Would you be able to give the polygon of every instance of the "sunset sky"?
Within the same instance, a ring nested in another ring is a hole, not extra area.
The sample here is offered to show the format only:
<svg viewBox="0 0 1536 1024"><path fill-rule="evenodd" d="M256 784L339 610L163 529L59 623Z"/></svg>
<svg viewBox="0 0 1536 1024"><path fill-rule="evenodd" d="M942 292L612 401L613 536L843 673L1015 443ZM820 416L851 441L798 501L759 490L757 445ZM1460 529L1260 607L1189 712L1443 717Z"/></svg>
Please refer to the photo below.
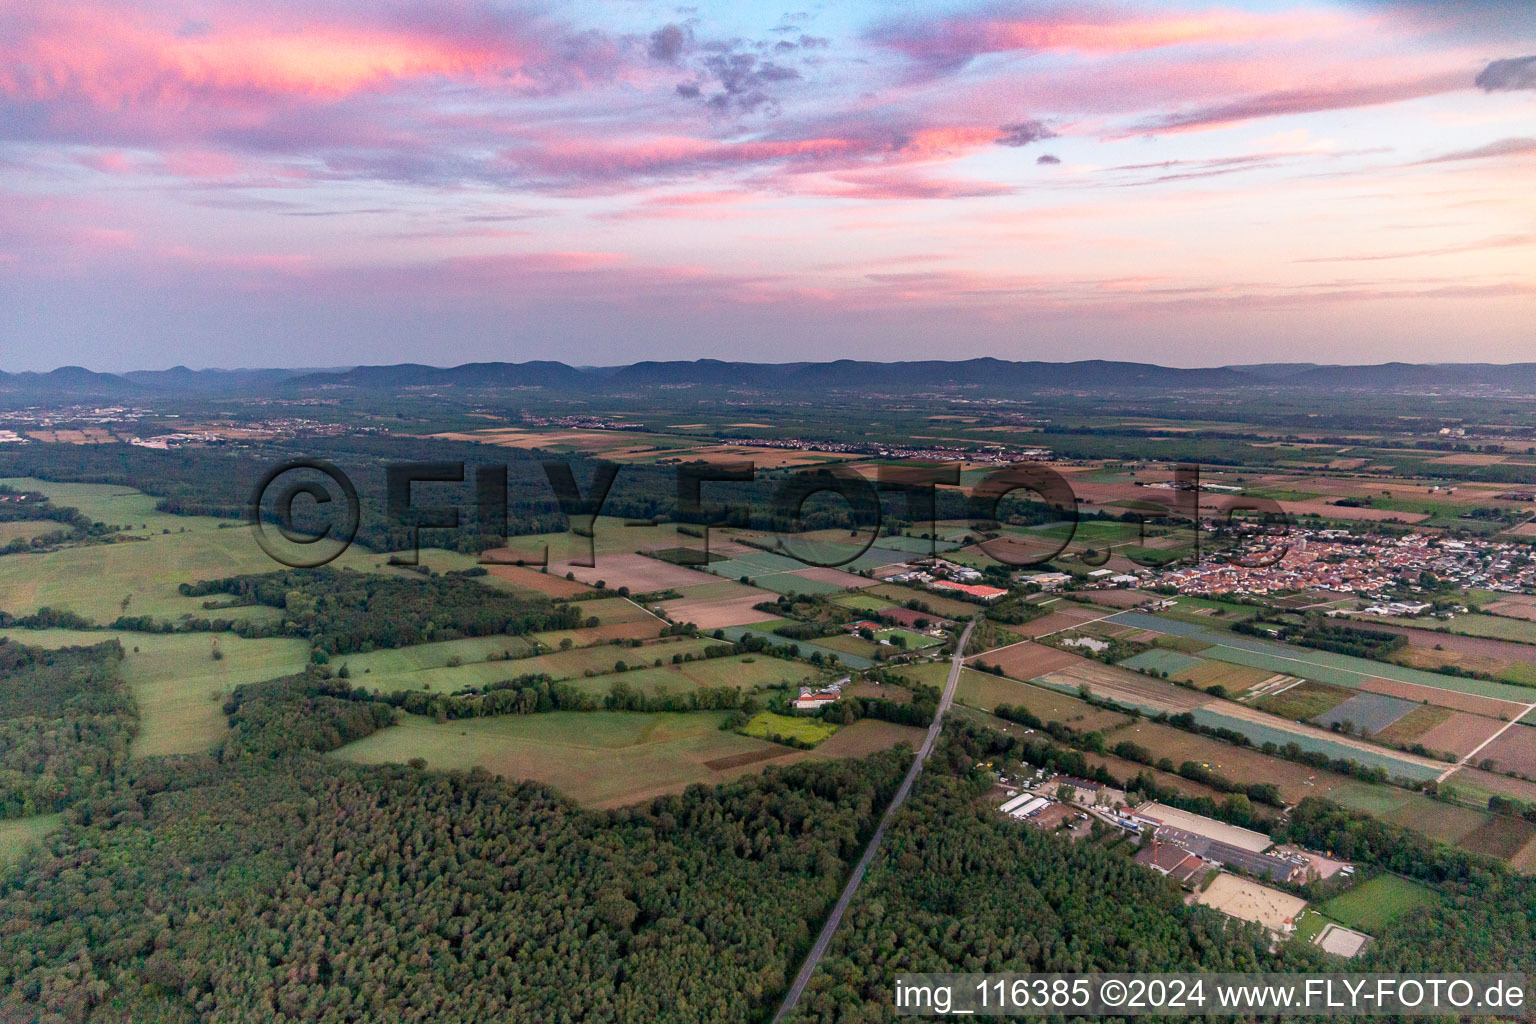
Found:
<svg viewBox="0 0 1536 1024"><path fill-rule="evenodd" d="M1117 358L1184 365L1306 360L1328 362L1536 360L1536 2L973 3L678 6L619 1L533 6L478 0L308 2L0 0L0 369L297 366L547 358L588 365L663 359Z"/></svg>

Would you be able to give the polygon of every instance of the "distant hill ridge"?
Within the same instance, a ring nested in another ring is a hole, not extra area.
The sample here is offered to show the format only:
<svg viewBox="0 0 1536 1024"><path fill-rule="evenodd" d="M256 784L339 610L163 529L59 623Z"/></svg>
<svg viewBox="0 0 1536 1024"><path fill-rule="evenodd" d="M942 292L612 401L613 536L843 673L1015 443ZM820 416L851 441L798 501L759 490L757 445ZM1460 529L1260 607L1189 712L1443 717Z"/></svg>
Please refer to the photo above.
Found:
<svg viewBox="0 0 1536 1024"><path fill-rule="evenodd" d="M483 362L444 367L410 363L325 370L246 369L232 370L192 370L182 365L164 370L107 374L69 365L46 373L0 373L0 394L16 398L90 397L123 400L171 394L229 395L345 389L398 390L408 388L539 388L557 391L611 393L652 388L746 389L769 392L806 393L845 391L920 393L962 388L992 393L1069 390L1158 388L1218 390L1279 387L1318 390L1430 391L1461 388L1536 389L1536 364L1387 364L1332 366L1305 363L1186 368L1123 361L1021 362L989 358L890 362L844 360L774 364L714 360L644 361L622 366L577 368L558 361Z"/></svg>

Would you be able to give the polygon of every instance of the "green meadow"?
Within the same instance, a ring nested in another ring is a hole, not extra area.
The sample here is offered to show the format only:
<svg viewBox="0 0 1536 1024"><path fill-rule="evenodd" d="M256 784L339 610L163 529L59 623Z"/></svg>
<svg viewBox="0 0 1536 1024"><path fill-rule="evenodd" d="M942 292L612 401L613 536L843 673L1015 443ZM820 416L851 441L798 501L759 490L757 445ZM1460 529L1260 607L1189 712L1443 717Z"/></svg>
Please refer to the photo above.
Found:
<svg viewBox="0 0 1536 1024"><path fill-rule="evenodd" d="M28 850L59 826L63 820L63 814L49 814L9 820L0 820L0 869L15 862Z"/></svg>
<svg viewBox="0 0 1536 1024"><path fill-rule="evenodd" d="M767 739L772 736L778 736L816 745L837 732L837 727L819 718L781 715L771 712L761 712L748 721L740 731L745 735Z"/></svg>
<svg viewBox="0 0 1536 1024"><path fill-rule="evenodd" d="M1321 904L1317 909L1323 914L1347 926L1377 936L1396 919L1411 910L1421 906L1430 906L1436 902L1436 896L1432 889L1395 875L1385 874L1369 880Z"/></svg>
<svg viewBox="0 0 1536 1024"><path fill-rule="evenodd" d="M421 757L431 769L464 770L479 767L510 780L531 780L543 783L584 804L614 806L699 783L712 784L738 773L743 766L760 771L760 761L774 755L772 744L720 729L726 713L651 714L621 712L557 713L439 722L402 714L400 723L348 745L330 755L361 764L401 763Z"/></svg>
<svg viewBox="0 0 1536 1024"><path fill-rule="evenodd" d="M29 630L13 629L0 632L16 643L49 648L94 644L115 638L125 650L122 669L138 707L140 727L130 752L135 756L206 752L222 737L228 725L221 706L236 686L299 672L308 661L309 647L305 640L284 638L247 639L231 634L188 633L156 634L117 631ZM222 658L213 657L215 640Z"/></svg>

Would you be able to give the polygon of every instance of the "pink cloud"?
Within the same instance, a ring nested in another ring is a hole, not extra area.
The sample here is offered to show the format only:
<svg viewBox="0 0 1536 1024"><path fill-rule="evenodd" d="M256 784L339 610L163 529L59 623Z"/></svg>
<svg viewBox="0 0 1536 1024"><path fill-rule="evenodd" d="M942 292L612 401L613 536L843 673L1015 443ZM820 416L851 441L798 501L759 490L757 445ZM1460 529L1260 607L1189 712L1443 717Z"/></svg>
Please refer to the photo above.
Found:
<svg viewBox="0 0 1536 1024"><path fill-rule="evenodd" d="M1198 43L1238 43L1273 37L1302 35L1337 27L1343 19L1339 16L1308 13L1258 14L1223 10L1155 15L1076 5L1043 9L1018 7L890 25L874 32L872 39L922 62L939 67L955 67L983 54L1010 52L1073 52L1095 54L1127 53Z"/></svg>
<svg viewBox="0 0 1536 1024"><path fill-rule="evenodd" d="M12 13L0 50L0 91L12 98L40 102L76 96L104 110L121 110L138 105L189 106L221 97L228 102L249 101L259 96L303 96L330 98L385 88L397 81L432 77L496 79L506 85L523 84L521 76L529 66L549 57L544 45L504 33L482 37L415 26L328 17L316 9L302 15L269 12L265 21L252 16L249 10L234 5L214 15L214 23L190 34L179 30L172 18L135 7L105 8L67 2L29 5L23 14Z"/></svg>

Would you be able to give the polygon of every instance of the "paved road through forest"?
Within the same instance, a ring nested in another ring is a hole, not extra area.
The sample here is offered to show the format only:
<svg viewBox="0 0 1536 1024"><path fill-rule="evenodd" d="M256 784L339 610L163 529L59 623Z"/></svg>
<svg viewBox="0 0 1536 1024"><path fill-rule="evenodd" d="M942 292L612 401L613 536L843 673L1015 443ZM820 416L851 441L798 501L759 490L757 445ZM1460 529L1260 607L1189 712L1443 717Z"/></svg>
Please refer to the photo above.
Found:
<svg viewBox="0 0 1536 1024"><path fill-rule="evenodd" d="M907 798L917 777L936 744L942 728L943 717L951 704L961 673L966 645L975 623L974 619L968 623L957 644L948 678L932 722L916 757L854 869L844 889L773 1019L773 1024L780 1024L793 1010L831 941L845 912L871 863L895 814Z"/></svg>

